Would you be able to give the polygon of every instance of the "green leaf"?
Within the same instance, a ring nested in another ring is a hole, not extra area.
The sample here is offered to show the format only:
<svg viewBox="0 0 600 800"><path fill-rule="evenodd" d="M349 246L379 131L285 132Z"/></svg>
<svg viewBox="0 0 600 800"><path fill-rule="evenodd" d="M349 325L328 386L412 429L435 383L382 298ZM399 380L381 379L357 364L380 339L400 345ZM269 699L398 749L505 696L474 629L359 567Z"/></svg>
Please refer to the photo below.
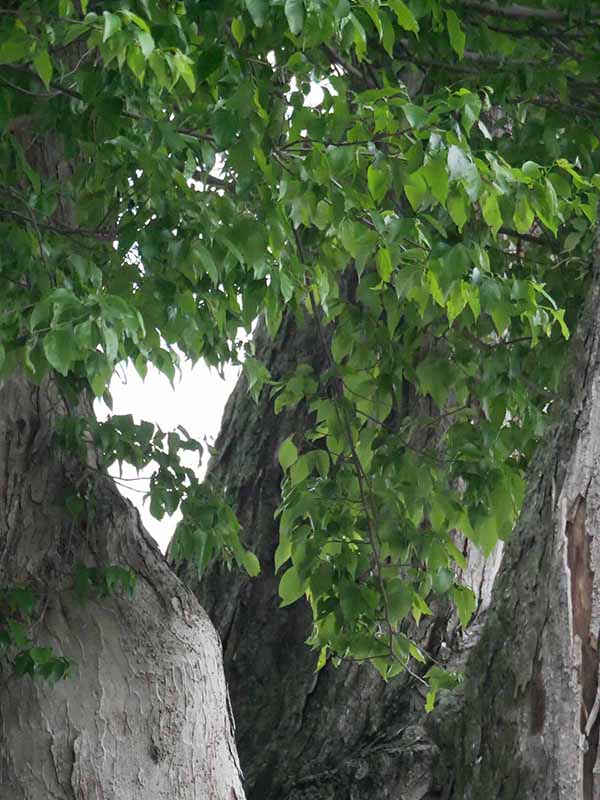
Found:
<svg viewBox="0 0 600 800"><path fill-rule="evenodd" d="M561 221L556 190L549 180L545 178L543 186L535 186L533 194L532 201L535 212L543 224L548 228L556 235Z"/></svg>
<svg viewBox="0 0 600 800"><path fill-rule="evenodd" d="M387 606L390 622L393 626L397 626L410 612L413 604L413 592L410 586L406 581L396 578L389 582L386 588L386 594L388 602Z"/></svg>
<svg viewBox="0 0 600 800"><path fill-rule="evenodd" d="M404 190L407 197L414 212L418 212L427 194L427 185L422 173L421 175L422 170L409 175L404 184Z"/></svg>
<svg viewBox="0 0 600 800"><path fill-rule="evenodd" d="M564 320L565 310L563 309L551 309L550 312L554 318L558 323L562 334L564 339L567 340L570 338L570 333L569 329Z"/></svg>
<svg viewBox="0 0 600 800"><path fill-rule="evenodd" d="M368 184L369 192L377 204L382 200L383 200L389 190L391 183L391 176L389 170L384 169L380 169L371 165L368 169Z"/></svg>
<svg viewBox="0 0 600 800"><path fill-rule="evenodd" d="M255 402L258 402L262 388L270 379L270 375L268 369L261 362L254 358L250 357L245 359L243 366L244 373L248 381L248 388Z"/></svg>
<svg viewBox="0 0 600 800"><path fill-rule="evenodd" d="M291 32L295 35L299 35L302 31L304 20L304 0L285 0L284 10Z"/></svg>
<svg viewBox="0 0 600 800"><path fill-rule="evenodd" d="M244 567L248 573L251 577L255 577L259 575L261 570L259 561L256 555L250 551L246 551L243 556L242 561Z"/></svg>
<svg viewBox="0 0 600 800"><path fill-rule="evenodd" d="M387 248L380 248L377 253L376 262L378 274L385 283L389 282L393 271L390 252Z"/></svg>
<svg viewBox="0 0 600 800"><path fill-rule="evenodd" d="M241 46L245 38L246 34L246 29L243 17L239 16L234 18L231 24L232 33L237 43Z"/></svg>
<svg viewBox="0 0 600 800"><path fill-rule="evenodd" d="M480 202L483 216L485 221L490 227L495 239L497 234L503 223L501 212L496 195L491 192L486 192L483 196Z"/></svg>
<svg viewBox="0 0 600 800"><path fill-rule="evenodd" d="M401 0L387 0L387 4L395 13L399 26L408 31L413 31L416 35L419 31L419 25L416 18L406 4Z"/></svg>
<svg viewBox="0 0 600 800"><path fill-rule="evenodd" d="M305 582L301 580L298 572L295 566L291 566L282 576L279 586L279 594L282 600L280 607L285 607L293 603L303 596L305 592Z"/></svg>
<svg viewBox="0 0 600 800"><path fill-rule="evenodd" d="M448 169L451 181L461 181L471 201L475 201L480 193L481 183L477 167L465 152L461 148L456 145L451 145L448 151Z"/></svg>
<svg viewBox="0 0 600 800"><path fill-rule="evenodd" d="M461 231L468 218L468 204L465 195L461 192L454 191L450 193L447 202L447 209L453 221L460 231Z"/></svg>
<svg viewBox="0 0 600 800"><path fill-rule="evenodd" d="M402 107L403 112L412 128L418 129L423 128L429 117L428 112L420 106L410 103L405 103Z"/></svg>
<svg viewBox="0 0 600 800"><path fill-rule="evenodd" d="M298 457L298 451L293 442L293 439L290 435L280 446L278 453L278 457L281 467L285 471L293 464L295 463Z"/></svg>
<svg viewBox="0 0 600 800"><path fill-rule="evenodd" d="M420 172L424 177L433 195L441 204L445 204L448 194L449 187L448 172L444 159L439 157L432 157L421 168Z"/></svg>
<svg viewBox="0 0 600 800"><path fill-rule="evenodd" d="M191 58L178 51L174 55L172 60L176 73L177 78L181 77L187 85L191 92L195 92L196 86L196 82Z"/></svg>
<svg viewBox="0 0 600 800"><path fill-rule="evenodd" d="M36 71L48 90L49 87L53 72L53 65L47 50L44 49L37 51L33 61Z"/></svg>
<svg viewBox="0 0 600 800"><path fill-rule="evenodd" d="M8 38L4 39L0 44L0 64L11 64L22 60L30 53L30 39L19 31L19 35L14 33Z"/></svg>
<svg viewBox="0 0 600 800"><path fill-rule="evenodd" d="M122 28L122 22L119 16L108 11L104 11L103 14L104 19L103 42L106 42L108 39Z"/></svg>
<svg viewBox="0 0 600 800"><path fill-rule="evenodd" d="M72 332L62 329L51 330L44 338L43 343L43 349L49 364L62 375L66 376L76 356L76 343Z"/></svg>
<svg viewBox="0 0 600 800"><path fill-rule="evenodd" d="M147 22L143 18L136 14L128 10L120 10L119 13L127 23L132 22L142 31L149 34L150 32L150 28Z"/></svg>
<svg viewBox="0 0 600 800"><path fill-rule="evenodd" d="M246 6L253 20L254 24L258 27L262 27L265 23L269 7L268 0L245 0Z"/></svg>
<svg viewBox="0 0 600 800"><path fill-rule="evenodd" d="M196 241L193 245L192 249L194 254L198 257L207 273L216 286L219 282L219 273L218 268L211 253L205 245L200 242Z"/></svg>
<svg viewBox="0 0 600 800"><path fill-rule="evenodd" d="M461 625L465 628L468 624L476 608L477 602L474 592L468 587L459 585L455 585L452 590L452 596L458 612Z"/></svg>
<svg viewBox="0 0 600 800"><path fill-rule="evenodd" d="M462 28L459 17L457 15L453 10L446 10L447 27L450 41L452 47L457 54L460 60L463 59L466 41L466 36Z"/></svg>
<svg viewBox="0 0 600 800"><path fill-rule="evenodd" d="M136 38L140 46L144 58L148 59L151 55L155 48L155 43L153 38L151 34L142 30L136 30Z"/></svg>
<svg viewBox="0 0 600 800"><path fill-rule="evenodd" d="M140 48L135 45L131 45L127 51L127 64L140 83L143 82L146 66L146 60Z"/></svg>
<svg viewBox="0 0 600 800"><path fill-rule="evenodd" d="M518 197L513 218L516 230L520 233L527 233L530 229L534 220L534 212L529 203L528 197L523 192Z"/></svg>

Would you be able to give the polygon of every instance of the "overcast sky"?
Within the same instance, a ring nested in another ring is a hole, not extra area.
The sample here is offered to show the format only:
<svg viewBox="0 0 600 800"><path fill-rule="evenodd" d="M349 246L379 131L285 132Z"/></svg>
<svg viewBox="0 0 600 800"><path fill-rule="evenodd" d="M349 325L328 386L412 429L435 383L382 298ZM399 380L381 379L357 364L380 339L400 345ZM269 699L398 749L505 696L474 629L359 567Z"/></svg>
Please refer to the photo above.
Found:
<svg viewBox="0 0 600 800"><path fill-rule="evenodd" d="M182 377L173 390L167 378L150 366L144 382L132 366L113 378L110 388L113 398L113 414L132 414L135 422L145 420L158 424L165 433L176 429L177 425L183 425L191 437L203 442L206 437L212 443L218 433L225 403L235 384L240 368L229 367L225 373L225 380L221 379L215 370L211 370L201 362L192 369L182 366ZM179 515L165 516L160 522L149 514L149 502L143 503L144 494L148 486L148 479L127 482L119 485L121 492L132 500L139 508L146 527L164 552L174 531ZM137 477L136 469L123 467L123 476L129 479ZM103 404L97 403L98 418L105 418L109 410ZM199 474L204 472L208 456L206 451ZM110 471L114 476L119 473L116 465ZM193 461L186 461L190 466ZM143 474L151 474L150 470Z"/></svg>

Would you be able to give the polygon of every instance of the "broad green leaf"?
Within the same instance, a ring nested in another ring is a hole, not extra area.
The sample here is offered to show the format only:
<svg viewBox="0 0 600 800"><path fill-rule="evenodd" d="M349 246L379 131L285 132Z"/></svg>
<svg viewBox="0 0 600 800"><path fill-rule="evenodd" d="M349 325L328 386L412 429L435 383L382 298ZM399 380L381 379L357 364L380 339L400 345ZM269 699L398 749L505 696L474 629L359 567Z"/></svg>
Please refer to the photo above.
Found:
<svg viewBox="0 0 600 800"><path fill-rule="evenodd" d="M371 165L368 169L368 182L369 192L377 204L382 200L383 200L389 190L391 183L391 176L388 169L381 169Z"/></svg>
<svg viewBox="0 0 600 800"><path fill-rule="evenodd" d="M148 32L141 30L136 30L136 38L139 44L144 57L147 59L151 56L155 48L155 43L152 35Z"/></svg>
<svg viewBox="0 0 600 800"><path fill-rule="evenodd" d="M29 55L30 49L30 39L21 32L18 34L14 33L9 37L0 42L0 64L10 64L18 62L24 59Z"/></svg>
<svg viewBox="0 0 600 800"><path fill-rule="evenodd" d="M454 10L446 10L447 27L450 41L452 47L461 61L463 59L466 41L466 37L459 18Z"/></svg>
<svg viewBox="0 0 600 800"><path fill-rule="evenodd" d="M127 23L132 22L142 31L149 34L150 32L150 28L147 22L143 18L136 14L128 10L120 10L119 12L123 18Z"/></svg>
<svg viewBox="0 0 600 800"><path fill-rule="evenodd" d="M281 566L291 557L292 549L292 542L289 535L280 531L280 540L275 553L274 562L275 572L278 572Z"/></svg>
<svg viewBox="0 0 600 800"><path fill-rule="evenodd" d="M458 612L461 625L465 628L468 624L476 608L476 599L475 595L471 589L465 586L455 585L452 591L452 596Z"/></svg>
<svg viewBox="0 0 600 800"><path fill-rule="evenodd" d="M428 112L420 106L411 103L403 104L402 109L410 125L414 128L419 129L423 127L427 121L429 116Z"/></svg>
<svg viewBox="0 0 600 800"><path fill-rule="evenodd" d="M293 441L293 439L290 435L280 446L278 453L278 459L283 470L287 470L291 465L295 463L298 457L298 451Z"/></svg>
<svg viewBox="0 0 600 800"><path fill-rule="evenodd" d="M43 49L37 52L33 61L36 71L47 89L49 87L53 72L53 65L47 50Z"/></svg>
<svg viewBox="0 0 600 800"><path fill-rule="evenodd" d="M404 184L404 190L412 208L416 212L419 210L421 205L427 194L427 184L420 170L410 175L409 175Z"/></svg>
<svg viewBox="0 0 600 800"><path fill-rule="evenodd" d="M355 47L357 59L361 62L365 56L367 49L367 38L365 29L359 20L354 14L350 14L350 18L353 30L353 40Z"/></svg>
<svg viewBox="0 0 600 800"><path fill-rule="evenodd" d="M246 7L248 10L253 20L254 24L258 27L262 27L265 23L268 11L268 0L245 0Z"/></svg>
<svg viewBox="0 0 600 800"><path fill-rule="evenodd" d="M302 581L295 566L292 566L284 573L280 581L279 588L279 594L282 601L279 607L285 607L293 603L303 596L305 592L305 582Z"/></svg>
<svg viewBox="0 0 600 800"><path fill-rule="evenodd" d="M74 339L72 331L61 329L52 330L44 337L43 344L43 349L49 364L62 375L67 376L72 363L76 357L76 343Z"/></svg>
<svg viewBox="0 0 600 800"><path fill-rule="evenodd" d="M552 231L556 236L561 219L559 213L558 197L552 183L546 178L542 186L535 186L532 199L533 208L535 212L544 225Z"/></svg>
<svg viewBox="0 0 600 800"><path fill-rule="evenodd" d="M527 233L530 229L534 220L534 212L529 203L529 200L525 193L521 193L518 197L513 218L516 230L520 233Z"/></svg>
<svg viewBox="0 0 600 800"><path fill-rule="evenodd" d="M444 159L436 156L428 160L420 170L426 181L433 195L441 204L445 204L448 194L448 173L445 161Z"/></svg>
<svg viewBox="0 0 600 800"><path fill-rule="evenodd" d="M304 21L304 0L285 0L284 10L291 32L295 35L300 34L302 30Z"/></svg>
<svg viewBox="0 0 600 800"><path fill-rule="evenodd" d="M103 13L104 20L103 41L105 43L108 39L122 28L122 20L118 15L105 10Z"/></svg>
<svg viewBox="0 0 600 800"><path fill-rule="evenodd" d="M411 610L413 602L413 592L410 586L406 581L399 579L394 579L386 586L387 606L387 610L389 615L390 623L395 626L402 622Z"/></svg>
<svg viewBox="0 0 600 800"><path fill-rule="evenodd" d="M146 60L140 48L136 45L132 45L128 48L127 55L127 64L140 83L143 82L146 66Z"/></svg>
<svg viewBox="0 0 600 800"><path fill-rule="evenodd" d="M385 283L389 282L392 274L393 269L389 250L386 248L380 248L377 253L376 262L378 274Z"/></svg>
<svg viewBox="0 0 600 800"><path fill-rule="evenodd" d="M497 234L502 225L502 216L496 195L491 192L486 192L482 197L480 201L482 212L484 219L490 227L495 239Z"/></svg>
<svg viewBox="0 0 600 800"><path fill-rule="evenodd" d="M387 4L395 13L399 26L408 31L413 31L416 35L419 31L419 25L414 15L407 5L401 0L387 0Z"/></svg>
<svg viewBox="0 0 600 800"><path fill-rule="evenodd" d="M461 181L471 201L475 201L479 195L481 187L481 182L477 167L464 151L458 145L451 145L448 151L448 170L451 181Z"/></svg>
<svg viewBox="0 0 600 800"><path fill-rule="evenodd" d="M232 33L237 43L241 46L245 38L246 34L246 27L242 16L233 18L231 25Z"/></svg>
<svg viewBox="0 0 600 800"><path fill-rule="evenodd" d="M196 86L196 82L194 72L192 59L180 52L176 52L173 57L173 63L176 71L177 77L181 77L187 85L191 92L195 92Z"/></svg>
<svg viewBox="0 0 600 800"><path fill-rule="evenodd" d="M249 551L246 551L243 556L242 562L244 567L248 573L251 577L255 577L259 575L261 570L259 561L255 554Z"/></svg>
<svg viewBox="0 0 600 800"><path fill-rule="evenodd" d="M449 195L446 205L449 213L453 221L460 231L461 231L468 218L468 206L466 196L461 192L453 190Z"/></svg>

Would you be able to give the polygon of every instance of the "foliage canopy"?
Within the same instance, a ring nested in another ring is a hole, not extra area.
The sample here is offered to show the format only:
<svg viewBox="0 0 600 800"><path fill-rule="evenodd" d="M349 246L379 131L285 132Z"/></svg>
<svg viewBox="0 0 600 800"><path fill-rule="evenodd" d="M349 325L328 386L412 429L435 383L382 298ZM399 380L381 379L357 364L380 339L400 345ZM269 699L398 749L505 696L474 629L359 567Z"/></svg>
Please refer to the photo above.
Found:
<svg viewBox="0 0 600 800"><path fill-rule="evenodd" d="M32 0L0 9L0 292L0 375L22 368L36 382L52 371L68 397L89 391L110 401L107 387L117 365L129 359L143 377L150 362L173 381L181 358L220 366L240 357L238 334L262 314L273 337L285 313L311 319L328 368L315 375L306 364L278 382L249 351L243 364L252 396L270 392L279 411L306 402L314 413L314 430L284 441L278 454L285 474L277 564L283 605L308 594L316 620L311 641L322 654L373 660L386 678L427 657L410 641L408 621L430 613L431 597L450 594L466 626L476 601L456 576L464 565L457 529L488 554L510 531L522 501L524 471L551 415L569 338L585 291L600 185L595 119L600 108L597 4L562 1L509 5L462 0L201 0L197 2ZM180 450L202 450L183 430L168 434L123 415L102 423L74 416L62 423L62 446L81 447L91 432L107 465L115 461L159 465L151 483L151 509L158 516L183 508L173 552L202 566L219 554L257 574L259 562L241 546L236 518L218 487L203 485L179 460ZM68 498L73 514L85 513L86 498ZM443 680L435 669L430 677L433 689Z"/></svg>

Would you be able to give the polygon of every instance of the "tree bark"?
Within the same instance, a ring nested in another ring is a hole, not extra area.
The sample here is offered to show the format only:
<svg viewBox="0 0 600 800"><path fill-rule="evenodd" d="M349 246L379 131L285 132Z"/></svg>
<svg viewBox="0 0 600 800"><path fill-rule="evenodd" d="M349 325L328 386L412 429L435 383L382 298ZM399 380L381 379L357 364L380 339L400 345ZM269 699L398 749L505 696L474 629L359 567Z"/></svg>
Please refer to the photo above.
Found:
<svg viewBox="0 0 600 800"><path fill-rule="evenodd" d="M277 457L278 447L289 434L307 429L310 420L302 407L276 416L266 390L257 405L249 398L246 381L242 377L227 405L214 459L209 468L209 478L225 486L236 505L248 545L257 553L263 570L256 580L214 563L200 581L190 567L179 570L211 616L223 640L226 674L237 724L237 741L249 799L256 800L361 800L398 797L398 786L404 799L444 798L448 772L425 722L423 687L408 673L386 684L373 668L346 662L336 669L330 664L315 674L316 654L305 645L311 626L310 608L303 600L281 610L273 564L278 534L273 514L280 500L279 486L282 476ZM309 362L318 372L325 364L310 318L301 325L288 315L273 343L261 329L256 342L258 355L276 380L293 371L297 364ZM448 657L457 641L457 621L448 605L439 604L434 615L413 632L426 650L442 660ZM487 606L498 557L484 564L479 552L471 551L467 577L478 593L481 612ZM424 399L410 397L412 409Z"/></svg>
<svg viewBox="0 0 600 800"><path fill-rule="evenodd" d="M594 275L582 320L571 353L571 367L557 424L549 433L531 469L522 514L509 542L494 589L491 611L481 639L468 661L464 715L455 737L459 751L448 751L457 764L455 798L547 798L551 800L592 800L600 796L598 753L598 638L600 631L600 541L597 535L600 505L600 245L594 255Z"/></svg>
<svg viewBox="0 0 600 800"><path fill-rule="evenodd" d="M0 798L8 800L145 800L150 797L163 800L242 800L243 793L231 726L218 637L196 600L169 569L160 552L142 527L136 509L119 495L111 480L95 470L93 452L85 465L53 446L54 421L67 410L54 382L47 380L39 388L17 375L0 386L0 586L29 585L39 594L41 611L32 631L36 644L45 644L77 661L76 675L53 686L27 676L19 679L5 662L0 673ZM131 567L139 578L133 600L116 594L79 605L72 590L74 566L79 562L91 567L118 564ZM65 496L76 487L84 488L95 512L78 524L65 508Z"/></svg>
<svg viewBox="0 0 600 800"><path fill-rule="evenodd" d="M38 598L38 616L31 632L34 645L47 645L76 662L75 675L55 685L16 675L7 660L0 660L0 800L244 800L219 642L211 622L189 590L176 577L141 524L138 513L100 469L91 445L84 463L56 446L53 438L59 418L73 414L93 415L90 401L81 396L78 408L71 409L52 374L37 386L18 373L0 384L0 589L23 585L33 588ZM44 178L67 186L54 214L57 222L72 222L73 202L68 181L76 162L65 157L60 136L40 130L34 115L18 118L10 131L21 143L31 165ZM138 578L133 599L116 594L79 603L73 588L74 569L80 563L91 569L117 565L131 568ZM70 493L86 498L83 520L74 518L64 503ZM80 44L76 42L63 57L76 59Z"/></svg>

